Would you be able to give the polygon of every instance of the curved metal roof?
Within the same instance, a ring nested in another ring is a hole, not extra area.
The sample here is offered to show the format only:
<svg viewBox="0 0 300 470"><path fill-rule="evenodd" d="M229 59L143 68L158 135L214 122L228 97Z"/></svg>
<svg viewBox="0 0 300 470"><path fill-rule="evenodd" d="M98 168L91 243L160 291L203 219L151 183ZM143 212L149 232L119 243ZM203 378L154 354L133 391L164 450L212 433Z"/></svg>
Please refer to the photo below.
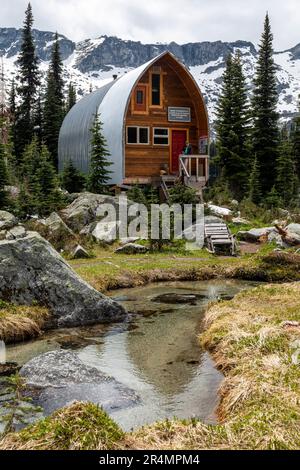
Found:
<svg viewBox="0 0 300 470"><path fill-rule="evenodd" d="M111 184L118 184L122 182L124 178L125 121L132 91L140 79L151 65L166 55L170 56L177 62L179 61L169 52L163 52L163 53L137 68L125 74L121 77L103 86L96 91L86 96L77 103L70 111L65 118L60 132L58 154L59 152L59 169L61 171L66 163L71 159L76 167L87 174L89 167L90 153L91 129L96 111L98 110L103 127L103 133L106 139L111 156L112 167ZM189 74L197 88L201 96L201 91L192 76Z"/></svg>

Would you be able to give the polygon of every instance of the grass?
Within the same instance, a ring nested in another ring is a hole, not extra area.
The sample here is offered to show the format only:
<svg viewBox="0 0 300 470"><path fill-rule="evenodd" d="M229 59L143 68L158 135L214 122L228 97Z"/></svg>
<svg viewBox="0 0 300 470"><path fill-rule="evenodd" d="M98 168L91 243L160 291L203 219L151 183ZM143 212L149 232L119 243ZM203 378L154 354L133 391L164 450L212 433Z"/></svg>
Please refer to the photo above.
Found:
<svg viewBox="0 0 300 470"><path fill-rule="evenodd" d="M0 444L2 450L8 449L29 450L91 450L95 449L102 450L108 450L117 449L124 436L123 432L115 422L100 408L96 405L91 403L83 403L75 402L70 406L57 411L50 417L46 418L16 434L9 434Z"/></svg>
<svg viewBox="0 0 300 470"><path fill-rule="evenodd" d="M110 436L109 431L102 429L113 425L110 420L103 422L99 417L99 409L92 404L77 404L57 412L51 417L19 433L9 435L0 442L0 449L108 449L112 448L125 449L169 449L173 450L230 449L292 449L300 449L300 368L297 362L296 346L300 339L300 283L289 284L268 284L239 294L232 300L209 305L205 318L204 330L199 339L203 347L210 351L219 369L223 371L225 377L220 390L220 403L217 411L219 419L219 425L206 425L195 419L187 421L175 419L153 424L131 433L122 434L120 430L113 433L113 439L103 440L103 434ZM292 257L289 261L294 263L299 261Z"/></svg>
<svg viewBox="0 0 300 470"><path fill-rule="evenodd" d="M45 322L50 316L49 312L46 308L38 306L19 306L5 302L0 300L0 340L3 340L6 344L19 341L38 336L41 332Z"/></svg>
<svg viewBox="0 0 300 470"><path fill-rule="evenodd" d="M151 282L195 280L203 280L217 278L238 278L248 280L254 280L270 282L300 280L300 273L297 256L293 253L289 254L296 262L284 265L280 260L277 264L277 254L271 259L274 248L272 244L261 245L258 255L244 255L240 257L216 257L203 250L189 252L184 250L178 254L167 250L161 253L151 253L144 255L125 255L115 254L112 246L108 249L97 248L94 260L76 260L70 261L71 266L75 269L78 274L95 288L103 292L120 288L127 288L141 286Z"/></svg>

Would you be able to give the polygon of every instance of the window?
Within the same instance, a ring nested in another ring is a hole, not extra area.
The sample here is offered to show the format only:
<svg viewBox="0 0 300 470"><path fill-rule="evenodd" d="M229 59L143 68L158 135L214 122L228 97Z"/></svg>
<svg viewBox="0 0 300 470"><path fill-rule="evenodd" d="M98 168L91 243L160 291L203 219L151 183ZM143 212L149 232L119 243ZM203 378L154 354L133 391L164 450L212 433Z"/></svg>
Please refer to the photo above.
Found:
<svg viewBox="0 0 300 470"><path fill-rule="evenodd" d="M152 77L152 105L155 106L160 106L161 104L161 75L159 74L153 73L151 77Z"/></svg>
<svg viewBox="0 0 300 470"><path fill-rule="evenodd" d="M145 104L144 103L144 94L143 90L139 89L138 89L136 93L136 104L141 105Z"/></svg>
<svg viewBox="0 0 300 470"><path fill-rule="evenodd" d="M167 128L154 128L153 131L153 144L156 145L163 145L168 146L169 144L169 129Z"/></svg>
<svg viewBox="0 0 300 470"><path fill-rule="evenodd" d="M148 145L149 143L149 128L147 127L127 127L127 144L133 144Z"/></svg>

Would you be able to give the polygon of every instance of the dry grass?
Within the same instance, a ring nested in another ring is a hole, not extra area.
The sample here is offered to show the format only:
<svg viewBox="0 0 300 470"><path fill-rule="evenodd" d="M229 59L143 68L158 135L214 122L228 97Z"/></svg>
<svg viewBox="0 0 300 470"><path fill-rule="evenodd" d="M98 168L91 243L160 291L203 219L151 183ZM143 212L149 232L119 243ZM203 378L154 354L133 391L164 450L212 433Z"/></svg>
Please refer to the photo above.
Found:
<svg viewBox="0 0 300 470"><path fill-rule="evenodd" d="M50 315L49 311L45 308L37 306L18 306L0 301L0 339L7 343L22 341L26 339L38 336L41 332L46 320L48 319Z"/></svg>

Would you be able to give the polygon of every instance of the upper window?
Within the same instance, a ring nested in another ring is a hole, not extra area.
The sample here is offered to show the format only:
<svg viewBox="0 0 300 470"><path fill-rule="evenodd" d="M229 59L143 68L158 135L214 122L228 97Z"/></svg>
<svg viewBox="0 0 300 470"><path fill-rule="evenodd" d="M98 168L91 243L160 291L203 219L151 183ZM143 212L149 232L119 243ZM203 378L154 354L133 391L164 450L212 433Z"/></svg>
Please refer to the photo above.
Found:
<svg viewBox="0 0 300 470"><path fill-rule="evenodd" d="M169 144L169 129L167 128L154 128L153 131L153 144L156 145L161 145L168 146Z"/></svg>
<svg viewBox="0 0 300 470"><path fill-rule="evenodd" d="M151 85L152 89L152 105L155 106L160 106L161 104L161 75L156 73L153 73L151 76L151 81L152 81Z"/></svg>
<svg viewBox="0 0 300 470"><path fill-rule="evenodd" d="M142 114L146 114L147 112L148 103L147 92L147 85L139 84L136 88L134 94L133 93L132 106L132 111L133 113Z"/></svg>
<svg viewBox="0 0 300 470"><path fill-rule="evenodd" d="M148 145L149 143L149 128L147 127L139 127L129 126L131 127L127 127L127 144L131 144Z"/></svg>

